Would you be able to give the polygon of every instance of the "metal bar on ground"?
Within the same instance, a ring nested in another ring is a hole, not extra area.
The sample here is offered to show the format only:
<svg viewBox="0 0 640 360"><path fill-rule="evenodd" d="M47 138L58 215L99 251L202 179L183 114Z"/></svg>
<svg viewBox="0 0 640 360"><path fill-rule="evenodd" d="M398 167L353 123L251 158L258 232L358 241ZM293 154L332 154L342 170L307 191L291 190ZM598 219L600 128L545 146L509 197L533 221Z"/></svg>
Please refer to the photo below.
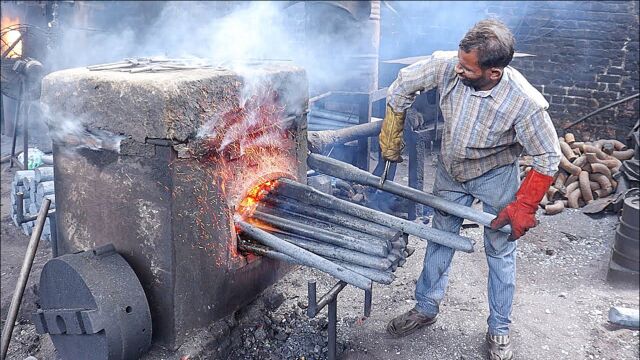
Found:
<svg viewBox="0 0 640 360"><path fill-rule="evenodd" d="M437 209L450 214L473 221L488 227L495 216L466 206L449 201L431 194L390 181L386 181L380 186L378 177L344 162L324 156L316 154L309 154L307 161L308 165L313 169L322 173L342 179L374 187ZM499 230L506 233L511 233L510 226L505 226Z"/></svg>
<svg viewBox="0 0 640 360"><path fill-rule="evenodd" d="M6 357L14 326L27 282L33 263L49 208L50 200L45 200L38 215L37 224L32 234L28 245L27 250L12 299L2 334L1 354L1 359L4 360Z"/></svg>
<svg viewBox="0 0 640 360"><path fill-rule="evenodd" d="M321 206L328 208L337 209L348 214L391 227L426 240L428 240L459 250L467 252L473 252L473 240L459 235L431 228L371 209L325 194L309 186L284 178L280 178L279 181L281 185L275 188L273 192L282 196L290 197L303 202Z"/></svg>
<svg viewBox="0 0 640 360"><path fill-rule="evenodd" d="M299 222L276 216L259 211L255 211L252 217L268 223L278 228L287 232L302 236L325 243L334 245L359 252L376 256L384 257L389 253L389 249L380 243L373 244L348 236L306 225Z"/></svg>
<svg viewBox="0 0 640 360"><path fill-rule="evenodd" d="M372 281L363 276L341 266L335 264L328 260L310 252L279 238L244 221L237 221L236 224L240 229L254 239L263 243L285 254L309 263L313 263L316 268L325 272L339 279L365 290L370 289L372 285Z"/></svg>

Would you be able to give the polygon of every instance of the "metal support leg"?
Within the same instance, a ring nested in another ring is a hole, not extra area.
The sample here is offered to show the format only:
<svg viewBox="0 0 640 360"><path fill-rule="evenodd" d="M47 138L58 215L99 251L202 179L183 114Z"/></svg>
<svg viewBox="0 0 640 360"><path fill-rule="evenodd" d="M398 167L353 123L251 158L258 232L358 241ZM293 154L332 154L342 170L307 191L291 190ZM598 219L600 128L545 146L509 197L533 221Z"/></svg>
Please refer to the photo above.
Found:
<svg viewBox="0 0 640 360"><path fill-rule="evenodd" d="M23 170L28 170L29 163L28 156L28 149L29 145L28 136L30 105L32 104L29 102L27 102L23 105L27 106L23 112Z"/></svg>
<svg viewBox="0 0 640 360"><path fill-rule="evenodd" d="M11 169L16 161L16 155L15 151L17 138L17 129L19 122L20 115L22 106L22 99L24 90L23 87L23 83L21 80L19 88L19 92L16 106L14 119L13 126L12 143L10 163L10 167Z"/></svg>
<svg viewBox="0 0 640 360"><path fill-rule="evenodd" d="M329 302L328 307L328 359L332 360L336 358L336 346L337 338L336 334L337 312L337 295Z"/></svg>
<svg viewBox="0 0 640 360"><path fill-rule="evenodd" d="M372 290L365 290L365 294L364 311L364 315L365 317L369 317L371 313L372 297Z"/></svg>
<svg viewBox="0 0 640 360"><path fill-rule="evenodd" d="M58 252L57 231L57 226L56 219L57 219L55 211L51 211L49 214L50 228L50 239L52 251L52 258L54 258L58 257Z"/></svg>
<svg viewBox="0 0 640 360"><path fill-rule="evenodd" d="M316 281L308 281L308 300L307 315L311 318L315 317L325 306L328 306L328 360L336 360L336 348L337 336L336 332L337 324L337 296L347 284L345 281L340 281L319 300L316 302L317 297L316 292Z"/></svg>

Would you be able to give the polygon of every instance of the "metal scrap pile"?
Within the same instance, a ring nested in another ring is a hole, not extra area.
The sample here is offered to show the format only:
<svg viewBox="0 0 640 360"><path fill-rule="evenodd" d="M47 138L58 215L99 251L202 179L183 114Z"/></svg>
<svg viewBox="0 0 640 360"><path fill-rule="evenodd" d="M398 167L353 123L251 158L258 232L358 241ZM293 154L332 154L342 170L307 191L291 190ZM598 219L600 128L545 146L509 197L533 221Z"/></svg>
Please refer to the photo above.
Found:
<svg viewBox="0 0 640 360"><path fill-rule="evenodd" d="M548 215L560 213L566 208L581 208L599 199L606 198L614 194L626 191L638 178L638 154L637 147L629 149L626 145L617 140L598 140L594 142L578 142L572 133L568 133L563 137L559 137L562 156L559 166L559 170L554 177L554 183L549 189L540 204ZM530 159L524 158L520 160L522 179L532 167Z"/></svg>

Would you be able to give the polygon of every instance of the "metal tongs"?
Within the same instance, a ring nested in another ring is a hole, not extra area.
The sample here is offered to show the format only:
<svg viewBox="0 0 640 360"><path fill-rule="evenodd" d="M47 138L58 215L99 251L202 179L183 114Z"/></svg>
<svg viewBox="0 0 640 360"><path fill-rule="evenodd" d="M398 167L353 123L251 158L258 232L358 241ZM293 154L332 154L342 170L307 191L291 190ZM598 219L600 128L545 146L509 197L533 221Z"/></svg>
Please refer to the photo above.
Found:
<svg viewBox="0 0 640 360"><path fill-rule="evenodd" d="M385 161L385 166L382 174L380 178L380 181L379 184L381 188L387 177L388 172L390 167L390 161L386 160Z"/></svg>

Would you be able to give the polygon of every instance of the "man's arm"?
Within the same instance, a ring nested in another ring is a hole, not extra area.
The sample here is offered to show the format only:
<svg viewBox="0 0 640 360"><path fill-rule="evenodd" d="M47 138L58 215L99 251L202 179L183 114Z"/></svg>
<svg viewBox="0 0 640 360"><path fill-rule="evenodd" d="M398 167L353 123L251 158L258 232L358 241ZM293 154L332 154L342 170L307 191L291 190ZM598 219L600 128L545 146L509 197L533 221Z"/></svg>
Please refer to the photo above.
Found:
<svg viewBox="0 0 640 360"><path fill-rule="evenodd" d="M402 140L404 126L405 110L410 107L415 100L418 91L422 91L429 90L436 87L438 75L446 65L446 60L429 58L422 61L417 62L405 68L401 69L396 79L389 88L387 94L387 104L385 116L379 137L379 141L383 158L387 161L396 162L402 161L401 154L403 144Z"/></svg>
<svg viewBox="0 0 640 360"><path fill-rule="evenodd" d="M491 223L491 228L496 230L507 224L511 224L512 230L509 240L515 240L522 236L532 227L536 226L535 214L539 203L553 181L553 175L557 171L561 156L558 138L554 127L546 111L540 108L530 116L517 122L515 126L517 139L524 148L526 153L534 158L532 168L525 178L516 194L516 199L499 212L497 216Z"/></svg>
<svg viewBox="0 0 640 360"><path fill-rule="evenodd" d="M387 104L391 106L392 110L398 113L402 112L409 108L415 100L418 91L424 91L432 89L436 87L438 74L442 72L443 68L447 65L445 60L430 57L421 61L415 63L400 70L396 79L390 86L387 92Z"/></svg>
<svg viewBox="0 0 640 360"><path fill-rule="evenodd" d="M515 128L517 140L524 148L526 154L532 156L533 160L532 169L544 175L552 176L557 172L559 163L561 158L561 152L558 137L553 124L548 114L545 110L540 109L536 111L531 115L515 123Z"/></svg>

